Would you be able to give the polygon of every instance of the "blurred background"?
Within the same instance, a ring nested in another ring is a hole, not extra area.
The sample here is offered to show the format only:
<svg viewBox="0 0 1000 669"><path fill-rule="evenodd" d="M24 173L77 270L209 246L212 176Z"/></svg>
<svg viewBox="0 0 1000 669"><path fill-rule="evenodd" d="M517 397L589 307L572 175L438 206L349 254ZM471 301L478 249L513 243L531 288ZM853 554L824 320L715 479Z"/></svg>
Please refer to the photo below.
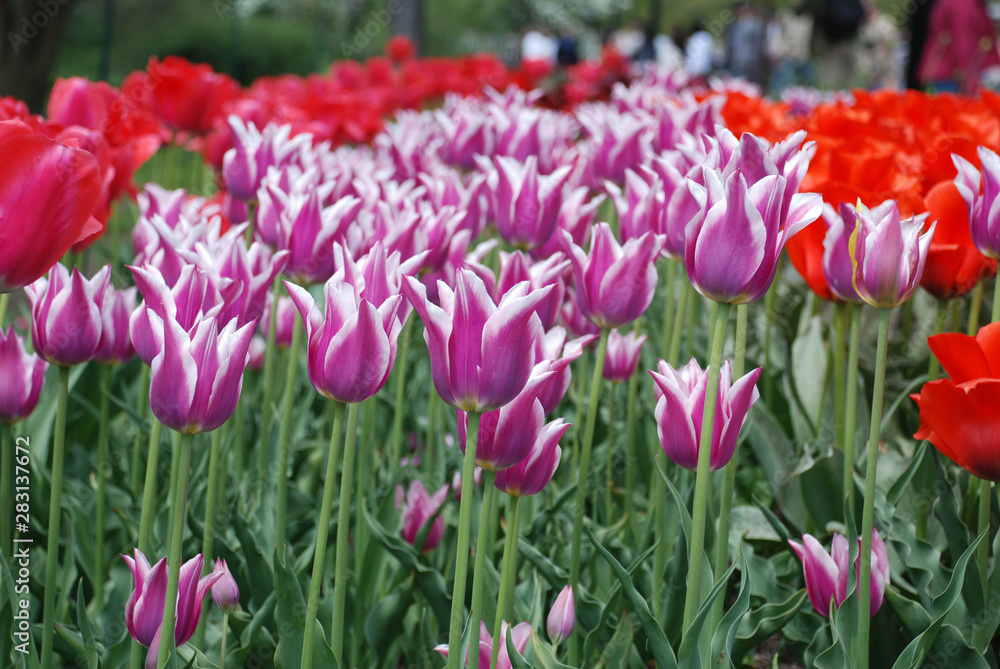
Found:
<svg viewBox="0 0 1000 669"><path fill-rule="evenodd" d="M491 52L512 67L523 58L553 60L598 58L604 45L618 49L625 57L743 76L768 91L799 83L823 88L904 86L912 40L919 51L921 28L935 0L797 0L791 1L667 0L3 0L0 21L4 38L0 52L0 94L17 96L38 111L55 78L78 75L119 84L129 72L144 68L150 56L180 55L196 62L206 62L246 84L263 75L322 73L337 59L362 59L382 53L388 38L399 33L411 37L421 56L453 56L474 52Z"/></svg>

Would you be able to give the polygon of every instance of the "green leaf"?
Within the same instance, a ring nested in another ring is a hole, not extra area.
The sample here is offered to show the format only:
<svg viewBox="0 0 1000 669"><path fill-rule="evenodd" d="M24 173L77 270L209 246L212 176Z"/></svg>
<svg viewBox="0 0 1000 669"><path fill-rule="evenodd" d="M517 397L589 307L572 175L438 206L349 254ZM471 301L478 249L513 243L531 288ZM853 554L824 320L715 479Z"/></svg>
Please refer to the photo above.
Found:
<svg viewBox="0 0 1000 669"><path fill-rule="evenodd" d="M535 667L526 660L518 651L512 640L511 627L508 627L505 642L512 668L513 669L535 669ZM532 630L532 637L536 634Z"/></svg>
<svg viewBox="0 0 1000 669"><path fill-rule="evenodd" d="M688 541L691 534L692 520L686 503L673 483L665 473L661 467L657 463L657 469L668 490L673 498L680 515L684 539Z"/></svg>
<svg viewBox="0 0 1000 669"><path fill-rule="evenodd" d="M412 586L413 582L412 577L404 587L396 589L374 606L369 614L365 623L364 634L371 648L378 649L386 647L395 639L399 637L403 619L413 600Z"/></svg>
<svg viewBox="0 0 1000 669"><path fill-rule="evenodd" d="M965 578L965 571L978 545L984 538L989 531L988 526L972 543L961 556L956 563L949 584L943 593L934 599L932 606L932 612L936 616L926 630L911 641L893 665L893 669L918 669L922 664L928 651L931 647L944 622L946 616L959 600Z"/></svg>
<svg viewBox="0 0 1000 669"><path fill-rule="evenodd" d="M714 632L712 640L712 649L711 658L714 666L718 666L725 659L729 667L734 667L742 655L736 656L733 651L734 643L740 624L750 607L750 572L741 546L740 554L741 572L741 580L739 593L736 601L723 617L718 628Z"/></svg>
<svg viewBox="0 0 1000 669"><path fill-rule="evenodd" d="M292 560L289 550L285 555L286 559L283 563L276 547L273 555L274 575L274 588L277 594L275 617L279 637L274 660L277 669L290 669L301 665L304 631L306 624L306 605L298 579L291 567ZM314 662L316 666L338 668L336 659L326 641L322 626L318 620L312 622L316 627L314 638Z"/></svg>
<svg viewBox="0 0 1000 669"><path fill-rule="evenodd" d="M538 669L572 669L557 660L551 648L542 641L535 630L532 630L532 648L535 656L535 660L538 665ZM510 648L512 639L510 627L508 630L508 648Z"/></svg>
<svg viewBox="0 0 1000 669"><path fill-rule="evenodd" d="M807 594L805 590L799 590L784 602L772 604L768 603L753 611L741 621L741 626L733 645L732 655L736 658L740 658L779 631L796 615L807 599Z"/></svg>
<svg viewBox="0 0 1000 669"><path fill-rule="evenodd" d="M703 602L692 624L684 633L683 639L678 652L680 669L700 669L702 665L699 644L702 628L711 612L712 606L715 600L724 591L733 572L737 566L735 562L717 582Z"/></svg>
<svg viewBox="0 0 1000 669"><path fill-rule="evenodd" d="M647 638L647 643L659 669L676 669L678 665L676 657L663 630L653 618L649 610L646 600L637 590L631 578L625 569L604 546L597 541L588 523L585 523L584 527L592 543L597 551L610 566L620 581L623 593L633 607Z"/></svg>
<svg viewBox="0 0 1000 669"><path fill-rule="evenodd" d="M84 643L85 656L89 669L97 669L98 663L97 647L93 633L84 603L83 590L83 581L82 578L79 582L77 590L77 623L82 635Z"/></svg>
<svg viewBox="0 0 1000 669"><path fill-rule="evenodd" d="M626 659L633 641L633 631L631 617L627 615L622 615L614 634L601 655L597 667L609 669L626 666Z"/></svg>

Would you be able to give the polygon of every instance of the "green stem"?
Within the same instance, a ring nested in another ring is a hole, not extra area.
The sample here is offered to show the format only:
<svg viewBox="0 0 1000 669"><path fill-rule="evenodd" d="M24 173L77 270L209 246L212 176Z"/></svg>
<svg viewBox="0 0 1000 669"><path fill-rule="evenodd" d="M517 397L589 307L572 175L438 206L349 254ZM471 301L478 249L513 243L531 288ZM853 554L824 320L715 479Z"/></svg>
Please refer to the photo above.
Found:
<svg viewBox="0 0 1000 669"><path fill-rule="evenodd" d="M427 450L430 457L429 458L432 463L438 463L442 461L441 456L441 445L440 440L437 435L437 427L441 404L431 377L429 382L430 386L427 397L428 407ZM443 470L445 467L431 467L429 466L430 470L435 472L439 469ZM398 460L392 467L397 468L399 465Z"/></svg>
<svg viewBox="0 0 1000 669"><path fill-rule="evenodd" d="M234 442L238 448L227 448L227 453L231 449L233 453L233 470L234 478L237 482L242 480L245 473L245 459L246 451L242 444L245 444L244 417L244 396L242 392L235 409L232 423L235 434ZM228 461L228 456L223 458Z"/></svg>
<svg viewBox="0 0 1000 669"><path fill-rule="evenodd" d="M640 374L637 370L629 379L627 391L625 423L626 431L626 463L625 474L626 478L625 509L630 536L635 540L639 534L636 523L634 500L636 481L636 410L638 386Z"/></svg>
<svg viewBox="0 0 1000 669"><path fill-rule="evenodd" d="M12 428L10 424L0 422L0 499L7 503L14 503L12 488L13 444ZM12 553L11 514L9 510L0 514L0 559L9 560Z"/></svg>
<svg viewBox="0 0 1000 669"><path fill-rule="evenodd" d="M692 522L692 532L682 635L686 636L702 603L702 574L705 558L704 549L709 501L710 464L715 412L719 385L720 367L728 317L732 306L727 303L719 303L714 322L710 359L707 375L708 382L706 387L697 465Z"/></svg>
<svg viewBox="0 0 1000 669"><path fill-rule="evenodd" d="M272 302L269 322L271 326L268 331L265 350L263 392L260 440L260 450L258 454L258 477L261 486L265 485L269 452L271 419L272 419L275 384L274 379L277 350L275 339L277 326L277 309L281 284L280 277L275 277L272 289Z"/></svg>
<svg viewBox="0 0 1000 669"><path fill-rule="evenodd" d="M667 259L665 268L666 272L666 288L664 298L664 307L661 327L660 350L667 351L671 341L671 326L675 319L674 306L675 298L674 298L677 263L671 259ZM641 320L642 316L640 316L636 323L635 331L641 330Z"/></svg>
<svg viewBox="0 0 1000 669"><path fill-rule="evenodd" d="M859 607L858 612L858 669L867 669L869 657L871 555L877 461L884 394L884 389L891 308L880 308L879 313L879 325L869 439L868 444L865 493L862 517L860 565L858 584Z"/></svg>
<svg viewBox="0 0 1000 669"><path fill-rule="evenodd" d="M211 572L214 566L212 559L214 540L214 521L216 509L219 473L222 468L220 464L220 454L222 431L221 427L212 432L211 439L203 534L202 540L203 570L203 575ZM200 648L204 648L205 626L199 626L194 637L194 646Z"/></svg>
<svg viewBox="0 0 1000 669"><path fill-rule="evenodd" d="M225 669L227 651L228 631L229 614L224 612L223 614L222 633L220 656L220 662L219 669Z"/></svg>
<svg viewBox="0 0 1000 669"><path fill-rule="evenodd" d="M356 583L361 583L365 577L366 565L364 555L368 543L366 523L360 522L361 512L369 495L371 486L371 477L370 466L373 455L376 451L374 417L376 407L374 399L368 399L363 404L364 415L361 435L367 436L371 441L368 447L363 447L361 452L357 455L359 459L357 480L355 484L355 514L354 537L355 572L354 579ZM360 632L350 636L350 650L351 666L358 666L361 643L363 636ZM354 629L358 631L363 630L365 607L369 602L361 602L356 594L354 610ZM360 588L356 588L356 593L360 593Z"/></svg>
<svg viewBox="0 0 1000 669"><path fill-rule="evenodd" d="M330 634L331 646L338 665L342 665L344 613L347 593L347 570L349 557L348 542L350 531L350 511L354 471L358 422L361 403L351 403L347 410L347 423L341 480L336 539L335 573L332 622Z"/></svg>
<svg viewBox="0 0 1000 669"><path fill-rule="evenodd" d="M580 559L583 519L587 497L590 462L598 408L598 403L608 342L609 330L602 327L591 383L582 449L577 476L577 487L575 499L574 520L571 550L570 584L576 600L581 599L578 589L580 573ZM579 666L580 648L580 635L575 631L569 640L570 666Z"/></svg>
<svg viewBox="0 0 1000 669"><path fill-rule="evenodd" d="M990 520L992 482L988 480L984 479L980 481L980 491L978 522L978 531L980 534L988 527ZM981 542L977 550L977 560L984 587L989 588L988 574L989 552L989 548L990 542L987 538Z"/></svg>
<svg viewBox="0 0 1000 669"><path fill-rule="evenodd" d="M395 375L395 410L393 416L391 436L392 459L390 463L389 471L397 471L402 456L403 448L402 423L404 411L403 406L405 399L405 391L408 361L412 336L413 322L416 318L411 314L403 325L401 336L401 344L399 356L394 364L393 371ZM428 442L428 451L431 446Z"/></svg>
<svg viewBox="0 0 1000 669"><path fill-rule="evenodd" d="M275 544L281 546L285 543L287 515L287 497L289 474L288 470L291 450L291 434L297 370L298 370L298 355L303 336L301 317L296 313L291 345L289 352L288 366L283 401L283 411L280 431L279 452L279 460L277 474L275 529L276 533Z"/></svg>
<svg viewBox="0 0 1000 669"><path fill-rule="evenodd" d="M848 367L847 371L845 413L843 440L844 464L843 489L843 496L847 499L849 510L853 515L855 506L853 493L854 487L854 480L853 476L856 453L856 421L860 342L861 304L852 304L850 312L850 340L848 354Z"/></svg>
<svg viewBox="0 0 1000 669"><path fill-rule="evenodd" d="M5 321L6 313L9 306L10 296L10 292L0 293L0 328L2 328Z"/></svg>
<svg viewBox="0 0 1000 669"><path fill-rule="evenodd" d="M453 585L452 604L448 638L449 648L457 650L448 654L448 669L459 669L463 654L461 650L466 587L468 571L469 547L471 527L471 514L480 414L469 412L466 447L463 463L462 482L455 566L455 576Z"/></svg>
<svg viewBox="0 0 1000 669"><path fill-rule="evenodd" d="M655 619L662 627L665 623L664 616L665 612L663 589L668 557L668 532L665 503L666 492L658 470L665 465L666 457L661 448L655 456L650 488L653 501L653 522L658 531L659 540L654 550L654 568L652 576L653 588L653 614Z"/></svg>
<svg viewBox="0 0 1000 669"><path fill-rule="evenodd" d="M513 592L516 580L516 543L519 532L519 521L523 497L513 498L513 507L512 518L508 519L507 529L505 537L500 585L495 620L493 630L493 640L501 639L502 625L508 602L513 600ZM494 640L491 656L490 667L496 667L499 651L501 644Z"/></svg>
<svg viewBox="0 0 1000 669"><path fill-rule="evenodd" d="M327 547L331 514L334 497L337 463L346 405L335 401L333 423L319 520L317 524L313 563L303 637L301 669L310 669L313 664L314 636Z"/></svg>
<svg viewBox="0 0 1000 669"><path fill-rule="evenodd" d="M671 332L670 346L666 360L670 364L675 367L679 365L680 361L680 356L684 327L684 323L687 311L687 304L694 290L690 283L682 279L678 298L674 314L674 320Z"/></svg>
<svg viewBox="0 0 1000 669"><path fill-rule="evenodd" d="M722 489L720 495L720 508L715 550L714 571L716 575L724 574L728 568L729 554L729 535L737 466L735 452L733 457L724 468ZM737 319L735 339L735 352L732 373L733 383L744 375L746 352L746 343L748 319L748 304L737 305ZM722 621L725 599L724 594L715 600L712 609L712 622L709 628L713 633Z"/></svg>
<svg viewBox="0 0 1000 669"><path fill-rule="evenodd" d="M168 578L157 668L163 669L175 645L175 617L177 602L180 569L182 561L181 555L187 491L188 471L190 465L194 436L189 434L182 434L180 441L180 454L178 470L172 473L176 478L174 502L171 512L171 532L168 555Z"/></svg>
<svg viewBox="0 0 1000 669"><path fill-rule="evenodd" d="M584 349L583 353L580 357L579 374L573 374L572 382L576 390L575 395L575 410L574 415L578 418L574 421L579 423L579 417L584 416L584 391L589 365L590 356L588 350ZM572 484L573 468L579 462L582 445L581 433L579 424L574 431L574 438L572 442L572 451L569 466L565 468L566 484Z"/></svg>
<svg viewBox="0 0 1000 669"><path fill-rule="evenodd" d="M70 367L60 365L57 407L53 435L52 469L46 556L46 574L43 601L43 623L41 665L42 669L50 669L53 665L53 649L55 614L55 606L61 513L61 506L66 424Z"/></svg>
<svg viewBox="0 0 1000 669"><path fill-rule="evenodd" d="M985 291L985 281L980 281L976 286L973 292L968 315L967 332L967 336L975 336L978 331L982 304Z"/></svg>
<svg viewBox="0 0 1000 669"><path fill-rule="evenodd" d="M844 429L845 409L847 340L850 315L850 309L847 303L839 302L834 305L834 323L833 340L834 362L834 445L842 447L844 440L843 435Z"/></svg>
<svg viewBox="0 0 1000 669"><path fill-rule="evenodd" d="M934 334L938 335L944 332L949 302L942 300L938 300L936 309L936 313ZM938 379L940 371L940 364L936 356L931 353L928 368L928 381L933 381Z"/></svg>
<svg viewBox="0 0 1000 669"><path fill-rule="evenodd" d="M994 291L992 308L991 319L992 323L1000 322L1000 278L996 278L994 285Z"/></svg>
<svg viewBox="0 0 1000 669"><path fill-rule="evenodd" d="M108 464L108 440L109 400L111 376L111 367L104 365L102 370L101 389L99 404L100 418L98 438L98 452L96 504L96 520L97 532L95 540L95 551L93 569L94 600L99 603L103 602L105 567L104 563L105 543L106 497L106 482L110 474Z"/></svg>
<svg viewBox="0 0 1000 669"><path fill-rule="evenodd" d="M143 451L143 432L137 424L133 442L130 467L130 489L135 497L139 496L140 475L142 471L141 463ZM142 364L137 411L142 418L149 417L151 424L156 422L149 409L149 389L151 373L150 367Z"/></svg>
<svg viewBox="0 0 1000 669"><path fill-rule="evenodd" d="M478 649L480 638L480 621L481 617L486 556L489 551L489 539L490 531L489 524L493 509L496 503L496 488L494 484L496 472L491 470L484 470L483 483L484 489L477 540L476 555L473 574L472 599L472 608L470 614L470 634L469 649ZM468 669L479 669L479 652L469 652ZM500 646L499 641L494 644Z"/></svg>
<svg viewBox="0 0 1000 669"><path fill-rule="evenodd" d="M763 346L764 354L764 398L766 406L773 407L773 376L766 372L771 369L771 338L775 315L775 305L778 294L778 282L774 281L765 296L765 325Z"/></svg>
<svg viewBox="0 0 1000 669"><path fill-rule="evenodd" d="M155 417L151 416L149 440L139 529L138 544L139 550L146 554L150 551L150 536L152 528L154 512L156 508L155 495L157 487L158 459L161 439L162 425Z"/></svg>
<svg viewBox="0 0 1000 669"><path fill-rule="evenodd" d="M615 392L617 384L611 383L608 392L608 406L609 414L607 446L605 462L605 494L604 499L605 525L612 525L612 513L614 478L613 466L614 460L614 450L613 445L615 409Z"/></svg>

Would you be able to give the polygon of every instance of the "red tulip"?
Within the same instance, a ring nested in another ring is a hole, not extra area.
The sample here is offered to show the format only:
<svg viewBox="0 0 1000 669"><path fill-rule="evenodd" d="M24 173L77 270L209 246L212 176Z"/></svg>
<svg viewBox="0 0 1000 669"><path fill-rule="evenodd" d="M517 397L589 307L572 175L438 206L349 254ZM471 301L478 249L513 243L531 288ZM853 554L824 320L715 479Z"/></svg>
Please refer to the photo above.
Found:
<svg viewBox="0 0 1000 669"><path fill-rule="evenodd" d="M156 112L165 123L175 129L203 133L211 129L216 118L222 115L223 105L239 96L241 88L236 81L226 75L214 72L208 64L194 64L181 57L167 56L161 61L152 56L147 66L147 82L152 110Z"/></svg>
<svg viewBox="0 0 1000 669"><path fill-rule="evenodd" d="M981 279L987 278L997 273L997 260L988 258L980 253L971 236L967 206L954 182L949 180L938 183L925 195L925 202L933 220L937 220L937 231L931 243L920 285L937 299L946 300L964 295L971 291Z"/></svg>
<svg viewBox="0 0 1000 669"><path fill-rule="evenodd" d="M920 393L911 396L919 405L921 425L914 438L930 440L939 451L975 476L992 481L1000 481L1000 414L996 411L1000 403L1000 322L982 327L975 338L953 332L928 337L929 346L951 378L925 383Z"/></svg>
<svg viewBox="0 0 1000 669"><path fill-rule="evenodd" d="M73 244L92 235L103 227L91 216L101 194L101 183L97 160L88 152L66 146L32 130L29 126L19 121L0 122L0 208L0 293L9 292L27 285L44 275Z"/></svg>

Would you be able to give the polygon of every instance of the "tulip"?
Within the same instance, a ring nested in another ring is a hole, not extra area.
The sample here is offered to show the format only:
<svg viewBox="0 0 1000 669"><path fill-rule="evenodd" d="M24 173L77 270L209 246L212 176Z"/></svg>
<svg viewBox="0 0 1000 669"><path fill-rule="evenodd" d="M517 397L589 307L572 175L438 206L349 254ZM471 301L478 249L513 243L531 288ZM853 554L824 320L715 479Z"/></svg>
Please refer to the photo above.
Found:
<svg viewBox="0 0 1000 669"><path fill-rule="evenodd" d="M646 232L661 232L660 227L663 216L664 201L663 196L663 187L656 175L647 173L647 178L629 168L625 173L625 192L612 182L606 182L605 186L613 200L618 216L620 233L623 240L637 238Z"/></svg>
<svg viewBox="0 0 1000 669"><path fill-rule="evenodd" d="M648 338L645 334L637 336L634 331L623 336L616 328L609 333L605 364L603 370L603 377L615 383L620 383L628 380L635 372L642 346Z"/></svg>
<svg viewBox="0 0 1000 669"><path fill-rule="evenodd" d="M214 120L221 112L224 105L238 97L240 90L239 84L227 75L214 72L209 64L194 64L179 56L167 56L161 61L154 56L147 63L148 91L152 108L166 124L178 130L184 130L200 134L210 129Z"/></svg>
<svg viewBox="0 0 1000 669"><path fill-rule="evenodd" d="M481 622L480 627L479 654L479 666L483 669L514 669L507 648L506 641L508 634L508 623L504 621L501 630L500 638L494 640L490 635L485 622ZM531 623L523 622L510 628L510 636L514 646L519 653L523 654L532 635ZM433 650L449 658L449 647L447 643L436 646ZM490 662L495 643L499 648L496 666L492 667ZM466 667L469 663L468 652L466 658Z"/></svg>
<svg viewBox="0 0 1000 669"><path fill-rule="evenodd" d="M1000 156L984 146L980 146L977 151L983 167L982 176L974 165L958 155L951 155L958 173L955 179L955 184L967 206L972 239L981 253L991 258L1000 258L1000 211L997 206L997 198L1000 193ZM982 193L980 193L980 184L982 180Z"/></svg>
<svg viewBox="0 0 1000 669"><path fill-rule="evenodd" d="M935 185L925 196L925 201L930 217L936 219L936 231L928 250L926 263L919 284L938 300L948 300L965 295L973 289L980 281L996 274L998 260L982 256L971 237L966 204L963 200L960 191L952 181L944 181Z"/></svg>
<svg viewBox="0 0 1000 669"><path fill-rule="evenodd" d="M526 250L540 246L548 240L555 230L562 197L562 190L570 175L571 167L566 164L548 175L539 175L536 156L529 156L524 164L513 158L500 157L494 158L499 181L493 192L493 203L498 233L503 239L515 247Z"/></svg>
<svg viewBox="0 0 1000 669"><path fill-rule="evenodd" d="M695 196L703 202L701 213L686 228L685 263L689 279L701 294L715 301L733 304L745 304L760 299L771 286L777 267L777 262L786 240L817 218L821 212L819 195L794 193L786 213L783 206L790 186L783 176L770 174L750 184L743 172L736 171L724 179L716 170L707 169L703 171L705 186L689 182Z"/></svg>
<svg viewBox="0 0 1000 669"><path fill-rule="evenodd" d="M212 598L216 605L226 614L232 613L239 605L240 590L224 558L217 558L213 573L220 576L211 587Z"/></svg>
<svg viewBox="0 0 1000 669"><path fill-rule="evenodd" d="M590 188L582 187L565 192L557 219L556 232L542 245L530 251L531 255L538 260L548 258L561 250L562 238L561 231L565 231L570 234L575 244L580 245L584 242L601 205L607 197L603 193L590 198L591 193Z"/></svg>
<svg viewBox="0 0 1000 669"><path fill-rule="evenodd" d="M830 616L831 602L839 608L847 598L847 588L850 575L848 567L849 559L848 539L840 534L834 534L831 552L827 552L813 535L804 534L802 544L789 540L788 542L802 563L808 596L816 611L824 616ZM870 617L874 616L883 603L885 591L890 581L890 567L886 546L878 531L873 528L872 533L870 592ZM854 565L855 570L860 570L860 554Z"/></svg>
<svg viewBox="0 0 1000 669"><path fill-rule="evenodd" d="M996 451L1000 429L1000 415L996 412L1000 395L1000 322L982 327L975 338L953 332L928 337L929 347L951 378L938 380L924 384L919 394L910 395L919 404L920 426L913 438L929 440L940 452L975 476L991 481L1000 481L1000 459Z"/></svg>
<svg viewBox="0 0 1000 669"><path fill-rule="evenodd" d="M328 207L323 207L318 193L314 190L304 196L292 195L287 206L281 214L278 244L279 250L290 250L285 272L297 283L308 285L325 281L332 275L335 269L335 263L332 251L333 243L344 236L348 224L354 220L361 208L361 201L352 197L345 197Z"/></svg>
<svg viewBox="0 0 1000 669"><path fill-rule="evenodd" d="M561 417L544 425L538 432L526 457L516 464L497 473L495 484L496 488L514 497L520 498L535 495L542 491L552 478L561 460L562 451L559 441L571 425L562 421Z"/></svg>
<svg viewBox="0 0 1000 669"><path fill-rule="evenodd" d="M96 359L106 364L120 364L132 357L135 353L130 336L129 324L131 316L136 307L137 287L131 287L117 292L109 283L107 288L102 307L102 342L96 355Z"/></svg>
<svg viewBox="0 0 1000 669"><path fill-rule="evenodd" d="M464 411L488 412L507 404L523 390L534 364L533 343L543 332L535 311L553 289L549 286L529 292L528 282L522 282L507 292L498 305L493 302L482 279L468 269L458 269L455 290L438 281L441 308L429 302L425 287L412 277L405 276L402 290L425 323L425 339L429 347L433 380L438 393L446 403Z"/></svg>
<svg viewBox="0 0 1000 669"><path fill-rule="evenodd" d="M434 517L433 525L427 533L424 543L420 549L422 553L429 553L439 544L444 532L444 519L436 513L449 495L451 488L448 484L441 487L433 496L429 496L422 482L414 479L405 494L401 485L396 487L396 511L401 511L402 525L401 533L404 540L414 546L421 531L429 520Z"/></svg>
<svg viewBox="0 0 1000 669"><path fill-rule="evenodd" d="M8 331L0 328L0 376L5 380L0 385L0 424L12 424L27 417L34 409L38 401L48 363L34 353L27 353L23 339L11 327Z"/></svg>
<svg viewBox="0 0 1000 669"><path fill-rule="evenodd" d="M564 397L572 378L570 363L580 357L587 346L598 338L599 334L593 334L568 341L565 328L557 326L545 333L544 337L536 341L535 358L538 362L532 374L536 375L548 371L554 374L543 382L538 394L538 398L546 415L553 414Z"/></svg>
<svg viewBox="0 0 1000 669"><path fill-rule="evenodd" d="M233 147L226 152L223 159L222 177L227 189L240 201L249 202L255 198L261 183L269 168L281 169L291 161L299 150L310 142L311 136L307 134L300 134L290 137L292 129L290 125L282 125L268 124L261 133L252 121L246 123L236 115L229 115L228 124L234 140Z"/></svg>
<svg viewBox="0 0 1000 669"><path fill-rule="evenodd" d="M135 548L135 559L123 555L133 577L135 588L126 603L125 610L126 625L132 637L138 642L149 649L145 664L146 669L154 669L157 664L168 585L168 574L167 559L162 557L152 568L143 553ZM187 642L194 634L200 621L204 597L223 574L215 571L201 578L204 557L199 554L183 564L180 568L174 635L177 646Z"/></svg>
<svg viewBox="0 0 1000 669"><path fill-rule="evenodd" d="M533 264L520 250L510 254L500 251L500 266L496 289L497 296L501 298L509 290L522 281L528 281L532 289L536 289L551 285L555 288L536 310L544 328L547 332L554 326L559 315L565 292L565 287L562 276L570 264L563 254L558 252L546 259Z"/></svg>
<svg viewBox="0 0 1000 669"><path fill-rule="evenodd" d="M657 278L654 262L660 251L662 239L649 232L620 246L607 223L600 223L592 228L590 252L585 254L572 240L568 233L562 232L563 247L572 264L578 305L582 313L594 323L604 328L615 328L632 322L644 312L653 299Z"/></svg>
<svg viewBox="0 0 1000 669"><path fill-rule="evenodd" d="M324 285L326 308L325 318L306 289L289 282L284 282L307 327L308 345L308 368L310 379L318 392L331 399L345 403L357 403L375 395L387 380L395 358L397 340L401 327L397 315L402 297L398 295L388 298L377 307L366 299L360 298L356 287L333 278Z"/></svg>
<svg viewBox="0 0 1000 669"><path fill-rule="evenodd" d="M575 608L573 591L571 587L567 585L560 592L547 618L547 632L552 643L557 644L571 636L575 626Z"/></svg>
<svg viewBox="0 0 1000 669"><path fill-rule="evenodd" d="M708 378L708 370L703 370L694 358L678 371L664 361L660 360L659 373L649 371L655 382L658 397L655 412L658 435L668 457L681 467L694 471L697 467L702 422ZM760 396L755 385L763 369L757 368L733 383L730 364L727 360L723 365L720 373L711 446L710 469L714 471L724 467L734 455L740 430L745 422L750 408Z"/></svg>
<svg viewBox="0 0 1000 669"><path fill-rule="evenodd" d="M228 420L235 409L241 391L244 371L249 359L249 348L255 324L251 323L237 329L235 319L219 330L216 319L210 318L197 322L189 333L173 317L161 318L147 307L149 321L156 323L153 328L156 344L156 354L151 363L150 403L153 413L161 423L181 433L194 434L215 430Z"/></svg>
<svg viewBox="0 0 1000 669"><path fill-rule="evenodd" d="M850 232L845 223L852 220L850 206L841 202L839 213L827 204L823 205L823 217L828 228L823 242L823 253L822 266L824 279L834 297L845 302L858 303L862 301L854 285L854 273L851 257Z"/></svg>
<svg viewBox="0 0 1000 669"><path fill-rule="evenodd" d="M102 311L110 280L110 266L104 266L91 280L85 279L75 267L71 273L60 263L53 267L48 280L42 278L26 288L32 310L32 337L35 351L48 362L63 366L70 366L88 361L94 358L101 347L103 327Z"/></svg>
<svg viewBox="0 0 1000 669"><path fill-rule="evenodd" d="M858 207L847 206L841 212L846 224L855 226L850 242L854 287L864 302L877 307L892 308L907 300L916 289L923 273L936 225L932 224L925 234L921 234L928 215L924 214L901 220L896 202L889 200L870 210L859 202Z"/></svg>
<svg viewBox="0 0 1000 669"><path fill-rule="evenodd" d="M7 293L28 285L40 278L75 244L100 231L103 226L91 216L101 194L101 183L97 161L94 156L83 150L68 147L32 130L29 126L19 121L0 121L0 154L3 158L0 174L0 293Z"/></svg>
<svg viewBox="0 0 1000 669"><path fill-rule="evenodd" d="M665 236L664 254L673 259L683 261L685 252L685 231L689 222L698 216L701 208L697 199L687 184L686 174L690 174L693 169L687 166L687 162L679 152L668 152L654 158L652 167L664 192L664 199L659 212L660 218L654 230Z"/></svg>

